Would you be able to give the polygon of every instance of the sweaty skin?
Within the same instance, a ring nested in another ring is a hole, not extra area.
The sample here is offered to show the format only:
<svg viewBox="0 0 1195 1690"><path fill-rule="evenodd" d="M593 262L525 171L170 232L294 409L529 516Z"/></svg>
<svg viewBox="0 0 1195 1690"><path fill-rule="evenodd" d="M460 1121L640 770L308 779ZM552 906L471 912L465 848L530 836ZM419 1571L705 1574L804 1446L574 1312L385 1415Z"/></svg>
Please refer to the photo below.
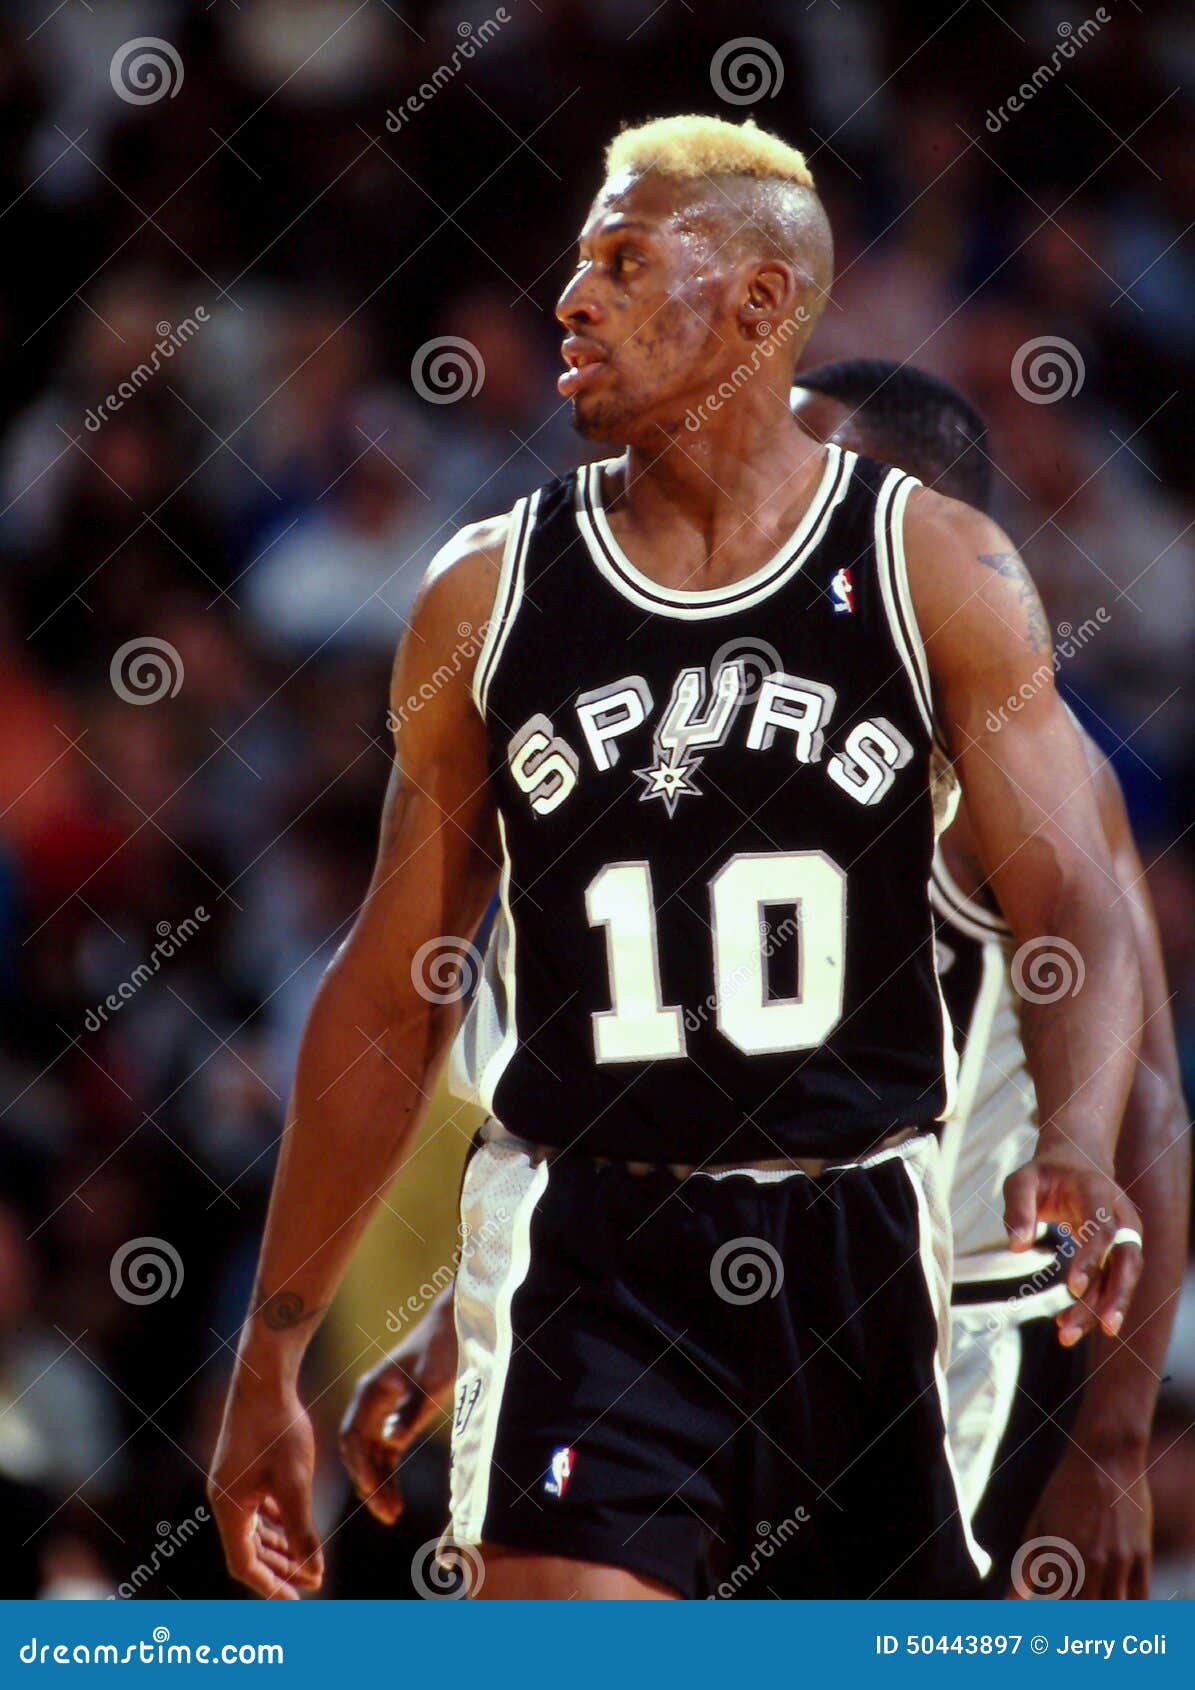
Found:
<svg viewBox="0 0 1195 1690"><path fill-rule="evenodd" d="M575 423L583 434L628 448L605 491L615 536L641 571L660 583L708 588L739 579L771 556L803 515L825 454L794 422L787 402L796 360L823 301L824 219L810 206L793 223L791 249L777 251L770 194L758 239L751 238L751 186L736 177L719 219L717 177L692 185L646 174L605 186L582 231L578 265L557 306L569 368L601 365L570 384ZM1088 965L1085 991L1026 1017L1026 1041L1043 1117L1037 1153L1008 1183L1006 1219L1015 1242L1027 1246L1040 1219L1065 1220L1090 1241L1072 1261L1071 1288L1088 1292L1083 1322L1119 1328L1140 1266L1140 1251L1120 1247L1100 1266L1115 1227L1140 1224L1111 1172L1116 1133L1133 1070L1141 992L1127 911L1109 908L1110 867L1077 738L1050 686L999 736L987 733L984 719L1039 666L1018 587L979 559L1013 549L999 529L967 508L924 491L911 499L905 525L911 590L946 735L970 797L980 863L1020 942L1053 933L1078 946ZM399 651L395 681L396 759L375 874L360 916L316 995L304 1036L262 1251L255 1305L285 1296L295 1313L326 1308L366 1223L401 1164L453 1028L448 1012L419 995L410 970L416 950L443 934L472 935L496 882L498 851L482 724L469 694L473 665L451 663L461 621L478 628L491 612L505 522L466 528L433 566ZM245 1324L209 1485L231 1572L262 1594L289 1598L320 1584L323 1559L309 1512L314 1438L295 1380L318 1319L295 1320L279 1331L255 1314ZM658 1595L630 1575L570 1562L564 1578L542 1557L506 1554L494 1576L505 1593ZM426 683L433 702L404 721L402 703ZM763 356L779 324L793 331ZM725 389L719 408L697 408Z"/></svg>
<svg viewBox="0 0 1195 1690"><path fill-rule="evenodd" d="M1079 1548L1086 1570L1081 1599L1142 1598L1148 1596L1152 1553L1152 1509L1147 1473L1149 1435L1186 1263L1190 1213L1191 1162L1190 1139L1159 933L1141 862L1116 776L1096 743L1082 734L1114 871L1134 928L1143 981L1144 1021L1137 1064L1116 1150L1116 1176L1141 1210L1148 1246L1130 1312L1118 1340L1096 1335L1078 1415L1065 1452L1025 1529L1025 1538L1062 1537ZM950 872L968 896L985 896L964 803L942 842Z"/></svg>
<svg viewBox="0 0 1195 1690"><path fill-rule="evenodd" d="M1033 1517L1027 1536L1061 1536L1079 1547L1088 1570L1083 1596L1130 1597L1148 1594L1151 1549L1149 1489L1145 1473L1150 1428L1186 1259L1191 1173L1190 1144L1157 925L1118 782L1107 760L1087 734L1081 734L1115 875L1131 914L1142 975L1145 1017L1137 1066L1117 1145L1117 1176L1141 1210L1149 1246L1130 1315L1118 1340L1097 1336L1079 1418L1064 1456ZM423 1320L358 1385L342 1423L341 1444L345 1464L360 1497L379 1520L389 1524L401 1510L398 1470L402 1458L451 1391L457 1371L451 1289L434 1301ZM872 456L894 456L892 446L870 435L865 415L821 394L797 389L794 411L815 439L833 438L841 446ZM969 896L985 897L965 803L941 842L952 876ZM932 478L921 464L908 464L928 484Z"/></svg>
<svg viewBox="0 0 1195 1690"><path fill-rule="evenodd" d="M1076 1544L1088 1571L1080 1594L1086 1598L1148 1595L1151 1549L1151 1507L1146 1472L1148 1444L1158 1388L1185 1267L1190 1208L1191 1158L1188 1124L1156 919L1120 789L1112 768L1089 736L1080 732L1115 879L1132 923L1143 986L1144 1018L1139 1055L1117 1145L1116 1176L1141 1209L1148 1248L1132 1309L1118 1341L1101 1335L1094 1340L1088 1381L1068 1448L1027 1529L1027 1538L1054 1535ZM903 456L899 442L870 432L865 413L819 393L796 389L793 411L815 438L832 438L844 446L885 460L894 458L932 486L936 468ZM941 843L952 875L969 895L984 897L983 877L965 802ZM1060 1337L1076 1340L1066 1313L1059 1315ZM1040 645L1045 621L1032 614L1032 637Z"/></svg>

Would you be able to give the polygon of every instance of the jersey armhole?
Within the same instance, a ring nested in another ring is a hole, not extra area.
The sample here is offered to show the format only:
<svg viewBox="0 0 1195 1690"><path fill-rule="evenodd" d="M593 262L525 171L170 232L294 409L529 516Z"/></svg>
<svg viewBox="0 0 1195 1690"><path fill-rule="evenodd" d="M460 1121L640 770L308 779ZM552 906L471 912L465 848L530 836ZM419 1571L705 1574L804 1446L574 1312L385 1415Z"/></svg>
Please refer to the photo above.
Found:
<svg viewBox="0 0 1195 1690"><path fill-rule="evenodd" d="M910 493L923 485L918 479L896 468L887 475L876 498L875 539L882 595L895 645L905 666L922 720L934 744L948 763L951 759L947 743L935 716L928 663L909 588L904 540L905 513Z"/></svg>
<svg viewBox="0 0 1195 1690"><path fill-rule="evenodd" d="M540 496L538 489L535 494L519 499L512 508L492 612L486 626L474 674L471 692L477 710L484 721L490 686L500 658L522 601L526 555Z"/></svg>

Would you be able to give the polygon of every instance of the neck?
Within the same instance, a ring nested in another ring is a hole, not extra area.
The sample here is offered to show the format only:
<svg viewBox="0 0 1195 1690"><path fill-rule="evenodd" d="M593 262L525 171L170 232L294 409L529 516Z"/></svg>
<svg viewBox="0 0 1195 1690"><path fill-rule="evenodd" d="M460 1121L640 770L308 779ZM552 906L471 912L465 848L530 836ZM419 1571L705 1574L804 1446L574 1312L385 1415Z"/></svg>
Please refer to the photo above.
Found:
<svg viewBox="0 0 1195 1690"><path fill-rule="evenodd" d="M683 428L662 438L659 446L638 442L628 445L625 483L615 496L636 525L653 523L664 513L708 532L728 521L756 518L770 507L790 506L804 490L812 464L821 458L822 448L794 421L785 395L770 391L750 398L745 390L723 405L715 417L694 431Z"/></svg>

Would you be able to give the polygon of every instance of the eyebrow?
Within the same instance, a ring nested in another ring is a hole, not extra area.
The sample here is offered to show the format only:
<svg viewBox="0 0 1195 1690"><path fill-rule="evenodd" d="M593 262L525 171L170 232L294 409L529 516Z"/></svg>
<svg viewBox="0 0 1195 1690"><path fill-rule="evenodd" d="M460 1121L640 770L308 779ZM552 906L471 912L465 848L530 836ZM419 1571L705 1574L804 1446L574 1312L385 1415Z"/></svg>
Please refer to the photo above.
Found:
<svg viewBox="0 0 1195 1690"><path fill-rule="evenodd" d="M618 235L633 230L639 230L651 234L657 232L656 226L640 219L626 219L602 224L589 238L593 239L613 235ZM585 230L578 236L578 245L586 239Z"/></svg>

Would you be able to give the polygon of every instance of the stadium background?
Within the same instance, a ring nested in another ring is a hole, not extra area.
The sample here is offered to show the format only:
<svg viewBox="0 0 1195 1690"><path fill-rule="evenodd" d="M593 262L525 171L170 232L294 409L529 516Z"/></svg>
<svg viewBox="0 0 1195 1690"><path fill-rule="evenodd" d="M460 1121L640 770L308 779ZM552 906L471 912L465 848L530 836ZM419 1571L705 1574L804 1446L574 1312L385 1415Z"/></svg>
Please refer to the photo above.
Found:
<svg viewBox="0 0 1195 1690"><path fill-rule="evenodd" d="M438 542L580 456L553 388L558 335L550 312L608 137L622 121L689 109L756 117L808 150L837 233L839 281L809 358L872 354L911 360L956 380L991 417L1002 517L1028 557L1056 629L1077 631L1059 680L1115 760L1142 840L1163 928L1189 1096L1195 1076L1195 765L1190 678L1195 612L1193 19L1185 5L885 4L510 0L504 5L196 0L13 0L0 23L0 362L0 1486L5 1594L94 1589L155 1596L227 1593L202 1487L233 1338L247 1295L299 1026L316 981L365 886L388 761L387 665L420 571ZM409 1464L410 1518L388 1535L352 1503L335 1462L334 1428L351 1380L450 1272L456 1178L472 1121L439 1098L413 1161L315 1347L306 1381L324 1446L317 1488L333 1596L409 1593L411 1556L439 1527L444 1452L434 1441ZM1195 1276L1163 1392L1154 1470L1162 1594L1195 1594ZM147 36L169 43L155 87L122 48ZM137 1266L139 1238L157 1249L157 1281ZM437 366L442 336L469 343Z"/></svg>

